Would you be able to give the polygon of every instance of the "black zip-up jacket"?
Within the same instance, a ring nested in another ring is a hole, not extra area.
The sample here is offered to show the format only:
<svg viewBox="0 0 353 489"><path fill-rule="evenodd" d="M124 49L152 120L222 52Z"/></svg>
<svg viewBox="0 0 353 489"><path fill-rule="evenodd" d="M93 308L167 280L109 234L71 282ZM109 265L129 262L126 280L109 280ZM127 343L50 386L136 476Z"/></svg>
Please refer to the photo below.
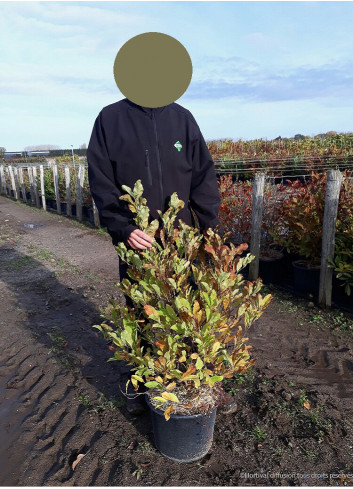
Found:
<svg viewBox="0 0 353 489"><path fill-rule="evenodd" d="M149 220L158 219L161 223L157 210L167 211L170 197L174 191L186 204L178 214L174 225L178 226L178 219L182 219L187 225L196 226L190 209L193 209L198 218L201 231L219 224L218 217L220 198L213 161L196 121L190 112L178 104L174 103L158 108L145 108L135 104L126 98L102 109L95 121L87 152L88 174L90 189L99 213L101 222L107 229L114 245L121 241L126 241L133 230L138 229L133 220L133 216L125 201L118 200L120 196L126 193L120 185L134 186L136 180L141 179L150 212Z"/></svg>

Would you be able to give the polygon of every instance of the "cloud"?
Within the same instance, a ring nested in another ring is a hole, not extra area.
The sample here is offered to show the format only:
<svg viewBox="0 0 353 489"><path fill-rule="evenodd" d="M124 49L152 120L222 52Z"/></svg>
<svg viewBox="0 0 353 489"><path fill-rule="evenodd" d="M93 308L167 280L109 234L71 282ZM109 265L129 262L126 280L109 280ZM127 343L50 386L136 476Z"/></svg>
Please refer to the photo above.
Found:
<svg viewBox="0 0 353 489"><path fill-rule="evenodd" d="M121 25L133 25L145 22L145 16L137 14L118 12L114 9L109 8L109 4L105 9L100 6L90 5L86 3L80 3L80 5L73 5L65 2L4 2L1 6L3 17L11 18L11 22L21 26L31 28L31 34L35 34L35 28L54 28L53 34L59 33L68 28L77 30L86 29L93 26L107 27Z"/></svg>
<svg viewBox="0 0 353 489"><path fill-rule="evenodd" d="M207 99L237 97L247 102L275 102L279 101L312 99L326 97L353 98L353 63L333 63L324 65L320 67L301 66L291 70L272 72L267 69L262 69L259 65L254 63L247 65L242 60L234 59L232 64L229 58L225 66L219 67L218 71L210 70L207 77L193 79L185 95L188 99ZM236 72L232 75L230 66L236 66ZM216 76L222 73L225 76Z"/></svg>

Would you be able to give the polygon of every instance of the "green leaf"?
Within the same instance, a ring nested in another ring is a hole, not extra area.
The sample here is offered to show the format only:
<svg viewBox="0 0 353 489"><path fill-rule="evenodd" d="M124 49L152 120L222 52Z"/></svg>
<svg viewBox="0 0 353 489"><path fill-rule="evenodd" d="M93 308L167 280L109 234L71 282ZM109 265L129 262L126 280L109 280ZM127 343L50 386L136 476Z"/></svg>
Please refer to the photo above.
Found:
<svg viewBox="0 0 353 489"><path fill-rule="evenodd" d="M153 388L160 387L161 385L161 384L155 381L150 381L143 384L148 388Z"/></svg>
<svg viewBox="0 0 353 489"><path fill-rule="evenodd" d="M200 357L198 357L196 363L196 368L199 370L204 366L204 362L202 361Z"/></svg>
<svg viewBox="0 0 353 489"><path fill-rule="evenodd" d="M132 327L126 326L123 332L121 334L121 340L128 344L131 348L133 345L133 332Z"/></svg>
<svg viewBox="0 0 353 489"><path fill-rule="evenodd" d="M211 379L210 380L213 382L219 382L223 380L223 376L213 376L209 378Z"/></svg>
<svg viewBox="0 0 353 489"><path fill-rule="evenodd" d="M168 401L162 397L158 396L154 397L151 399L159 401L163 403L165 403Z"/></svg>
<svg viewBox="0 0 353 489"><path fill-rule="evenodd" d="M161 394L163 399L169 400L175 402L180 402L176 395L170 392L166 391Z"/></svg>

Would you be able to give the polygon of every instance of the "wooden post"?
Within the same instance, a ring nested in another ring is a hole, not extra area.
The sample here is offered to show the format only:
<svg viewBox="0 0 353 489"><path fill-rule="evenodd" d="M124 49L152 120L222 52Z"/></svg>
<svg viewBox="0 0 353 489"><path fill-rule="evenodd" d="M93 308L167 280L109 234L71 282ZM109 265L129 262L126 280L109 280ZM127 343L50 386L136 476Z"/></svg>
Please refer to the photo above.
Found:
<svg viewBox="0 0 353 489"><path fill-rule="evenodd" d="M253 190L252 213L251 240L250 250L251 254L255 255L255 259L249 264L249 280L257 280L259 273L259 263L260 247L261 231L262 221L263 201L265 174L261 173L257 173L254 179Z"/></svg>
<svg viewBox="0 0 353 489"><path fill-rule="evenodd" d="M11 181L11 185L14 195L14 197L17 201L18 199L17 191L15 183L13 168L12 165L9 165L9 172Z"/></svg>
<svg viewBox="0 0 353 489"><path fill-rule="evenodd" d="M67 202L66 208L66 212L67 216L71 217L72 216L71 197L70 178L70 169L68 165L65 165L65 175L66 195L66 204Z"/></svg>
<svg viewBox="0 0 353 489"><path fill-rule="evenodd" d="M31 200L31 204L34 205L35 203L35 196L33 184L33 180L32 167L30 166L28 166L27 171L28 171L28 175L30 186Z"/></svg>
<svg viewBox="0 0 353 489"><path fill-rule="evenodd" d="M0 193L7 195L6 194L6 182L4 169L4 165L0 165L0 182L1 186L0 189Z"/></svg>
<svg viewBox="0 0 353 489"><path fill-rule="evenodd" d="M57 211L58 214L61 214L60 196L59 192L58 175L57 164L55 163L52 168L53 170L54 186L56 199Z"/></svg>
<svg viewBox="0 0 353 489"><path fill-rule="evenodd" d="M82 194L84 179L85 174L84 173L84 166L83 164L79 164L79 168L77 177L76 194L76 217L81 223L82 219Z"/></svg>
<svg viewBox="0 0 353 489"><path fill-rule="evenodd" d="M101 227L100 226L100 224L99 213L93 198L92 199L93 207L94 223L97 228Z"/></svg>
<svg viewBox="0 0 353 489"><path fill-rule="evenodd" d="M17 166L14 166L14 176L16 191L17 200L20 200L20 190L18 176L18 170Z"/></svg>
<svg viewBox="0 0 353 489"><path fill-rule="evenodd" d="M22 195L22 199L26 204L27 202L26 190L25 188L23 176L23 170L20 166L19 171L19 175L21 187Z"/></svg>
<svg viewBox="0 0 353 489"><path fill-rule="evenodd" d="M321 266L320 273L319 296L319 305L327 308L331 307L332 291L332 269L327 261L334 258L335 244L335 231L340 191L342 180L342 173L338 170L329 170L327 173L327 177L325 203L323 224L322 237Z"/></svg>
<svg viewBox="0 0 353 489"><path fill-rule="evenodd" d="M42 206L45 211L46 211L46 199L45 195L44 176L44 171L42 163L40 166L40 182L41 188Z"/></svg>
<svg viewBox="0 0 353 489"><path fill-rule="evenodd" d="M40 202L38 190L37 179L37 170L36 166L34 166L32 167L33 175L33 184L35 195L36 201L36 205L39 209L40 207Z"/></svg>
<svg viewBox="0 0 353 489"><path fill-rule="evenodd" d="M10 175L8 165L5 168L5 173L6 191L6 195L11 196L11 188Z"/></svg>

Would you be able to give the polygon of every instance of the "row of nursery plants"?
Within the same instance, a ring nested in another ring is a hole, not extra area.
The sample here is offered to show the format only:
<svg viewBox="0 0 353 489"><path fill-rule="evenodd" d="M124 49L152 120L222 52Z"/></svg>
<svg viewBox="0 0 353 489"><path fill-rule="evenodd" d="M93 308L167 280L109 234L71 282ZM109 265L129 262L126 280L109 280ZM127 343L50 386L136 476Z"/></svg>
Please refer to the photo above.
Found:
<svg viewBox="0 0 353 489"><path fill-rule="evenodd" d="M291 138L283 138L279 137L273 140L256 139L252 140L244 140L240 139L235 141L231 139L226 139L212 140L207 142L209 150L214 158L219 159L225 159L241 157L245 158L262 157L269 157L277 155L277 157L300 156L322 156L329 155L334 156L353 155L353 133L347 134L335 134L311 137L307 136L302 136Z"/></svg>
<svg viewBox="0 0 353 489"><path fill-rule="evenodd" d="M238 178L250 178L254 169L263 169L270 175L280 177L284 175L290 177L303 176L322 169L348 168L353 167L353 134L329 134L312 137L298 135L293 138L283 138L279 137L274 140L268 141L263 139L234 141L230 139L222 139L208 142L209 149L213 158L221 172L234 172Z"/></svg>
<svg viewBox="0 0 353 489"><path fill-rule="evenodd" d="M326 174L320 175L313 172L309 181L303 182L297 180L275 185L266 180L264 195L260 258L265 258L284 250L297 256L300 260L302 266L312 269L316 269L320 266L323 222L326 186ZM219 216L223 232L229 232L231 239L234 243L250 243L251 237L252 199L252 181L233 182L230 175L220 177L219 186L222 201ZM346 294L350 295L353 284L353 183L349 173L345 171L341 188L336 225L335 250L335 256L331 265Z"/></svg>
<svg viewBox="0 0 353 489"><path fill-rule="evenodd" d="M51 168L44 168L44 188L46 199L55 199L55 193L53 171ZM64 204L66 201L66 194L65 171L64 167L57 165L58 175L58 181L60 201ZM92 197L90 191L88 180L88 169L85 168L82 196L82 203L88 206L92 206ZM70 181L71 201L73 204L76 200L76 185L78 173L78 168L70 167ZM30 186L28 172L23 171L23 177L26 193L30 193ZM40 174L37 169L37 186L40 190Z"/></svg>

